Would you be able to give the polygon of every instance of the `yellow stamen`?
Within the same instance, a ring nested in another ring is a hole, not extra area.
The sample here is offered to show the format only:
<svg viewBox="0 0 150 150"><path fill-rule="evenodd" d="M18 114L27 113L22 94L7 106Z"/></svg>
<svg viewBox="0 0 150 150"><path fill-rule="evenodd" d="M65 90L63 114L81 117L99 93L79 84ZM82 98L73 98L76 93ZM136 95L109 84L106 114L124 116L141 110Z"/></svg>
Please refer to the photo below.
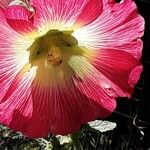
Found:
<svg viewBox="0 0 150 150"><path fill-rule="evenodd" d="M48 51L47 60L47 64L52 64L50 65L56 66L60 65L63 61L62 55L62 51L60 47L53 47Z"/></svg>
<svg viewBox="0 0 150 150"><path fill-rule="evenodd" d="M66 31L50 30L44 35L38 37L28 49L29 53L29 63L31 67L36 66L36 72L35 81L36 81L44 86L51 86L59 84L63 85L64 81L74 73L74 71L71 65L70 64L70 58L72 58L72 56L82 56L84 57L87 50L85 47L82 47L78 46L78 41L71 35L73 31ZM74 64L78 66L79 62Z"/></svg>
<svg viewBox="0 0 150 150"><path fill-rule="evenodd" d="M67 50L73 49L78 45L78 41L72 36L71 37L72 31L68 32L70 31L65 32L67 31L62 32L57 30L50 30L50 31L46 33L46 34L35 39L34 43L32 44L28 50L30 53L29 61L31 65L37 65L37 61L40 59L45 59L47 65L46 66L46 67L50 65L53 66L58 66L62 64L64 58L63 54L69 52L67 53L71 53Z"/></svg>

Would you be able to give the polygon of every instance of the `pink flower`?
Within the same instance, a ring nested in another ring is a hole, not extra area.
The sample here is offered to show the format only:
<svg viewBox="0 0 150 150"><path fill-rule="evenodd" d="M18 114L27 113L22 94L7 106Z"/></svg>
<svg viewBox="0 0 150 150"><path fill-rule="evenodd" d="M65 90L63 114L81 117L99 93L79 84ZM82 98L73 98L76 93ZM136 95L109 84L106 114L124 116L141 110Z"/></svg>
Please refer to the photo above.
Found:
<svg viewBox="0 0 150 150"><path fill-rule="evenodd" d="M141 55L142 43L140 38L143 34L144 26L144 20L137 12L136 4L131 0L123 0L119 3L115 3L115 0L30 0L31 4L36 12L30 11L25 7L17 5L12 5L4 9L4 5L10 0L4 0L0 4L3 8L0 11L0 122L17 131L20 131L30 137L43 137L51 133L64 135L75 131L79 129L81 125L97 118L104 118L112 113L116 106L116 97L130 97L133 91L133 88L139 78L142 68L139 60Z"/></svg>

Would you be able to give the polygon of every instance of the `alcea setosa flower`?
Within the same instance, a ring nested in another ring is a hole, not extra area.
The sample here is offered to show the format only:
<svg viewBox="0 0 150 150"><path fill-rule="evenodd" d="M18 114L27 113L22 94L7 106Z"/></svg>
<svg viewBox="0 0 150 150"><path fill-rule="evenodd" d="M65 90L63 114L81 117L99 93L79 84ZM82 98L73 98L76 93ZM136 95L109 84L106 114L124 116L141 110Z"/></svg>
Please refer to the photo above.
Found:
<svg viewBox="0 0 150 150"><path fill-rule="evenodd" d="M31 137L39 137L46 136L50 133L61 134L67 134L75 131L79 129L80 125L97 118L103 118L109 115L116 108L116 98L120 96L123 97L130 96L133 90L134 85L138 79L142 68L139 59L141 54L142 44L140 38L143 34L144 24L143 18L137 13L135 3L131 0L123 0L119 3L115 3L115 0L30 0L30 5L34 12L27 6L14 5L6 6L10 1L4 0L4 2L0 2L1 7L0 14L0 121L15 130L20 131Z"/></svg>

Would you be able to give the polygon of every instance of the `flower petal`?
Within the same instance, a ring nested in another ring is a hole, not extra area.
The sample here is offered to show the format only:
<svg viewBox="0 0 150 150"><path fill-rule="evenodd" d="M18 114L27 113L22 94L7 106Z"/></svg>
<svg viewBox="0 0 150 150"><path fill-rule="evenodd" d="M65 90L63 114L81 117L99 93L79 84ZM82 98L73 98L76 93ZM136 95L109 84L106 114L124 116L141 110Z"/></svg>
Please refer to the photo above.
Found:
<svg viewBox="0 0 150 150"><path fill-rule="evenodd" d="M141 71L135 71L135 72L131 74L132 70L138 66L140 66L140 61L132 56L132 55L124 51L114 50L109 49L105 50L106 49L102 49L98 51L90 58L93 65L98 70L103 74L110 80L119 87L126 93L128 93L128 97L129 96L132 94L134 85L131 86L128 81L129 81L130 77L131 79L134 75L136 77L136 81L131 83L133 83L136 84L136 83L140 76Z"/></svg>
<svg viewBox="0 0 150 150"><path fill-rule="evenodd" d="M93 120L94 119L98 116L102 117L106 116L111 113L106 109L101 106L103 105L98 104L91 99L89 99L78 91L71 82L66 85L67 86L61 87L57 87L49 89L45 89L38 87L34 90L33 98L34 104L33 102L34 109L32 117L29 123L28 127L30 130L30 132L26 134L36 137L43 136L47 136L47 134L51 132L51 133L65 135L76 131L79 130L80 126L85 123L89 120ZM37 96L38 98L38 103L37 100ZM39 90L36 89L38 88Z"/></svg>
<svg viewBox="0 0 150 150"><path fill-rule="evenodd" d="M79 16L78 17L75 23L78 27L84 26L90 23L91 23L96 19L97 19L102 12L103 11L102 0L90 0L86 5Z"/></svg>
<svg viewBox="0 0 150 150"><path fill-rule="evenodd" d="M101 119L111 113L111 112L98 103L88 98L84 95L80 93L80 92L74 85L71 79L66 80L65 84L61 85L53 86L47 86L47 80L43 79L43 83L41 84L38 79L37 71L33 68L35 70L31 70L23 74L19 73L14 80L13 84L9 89L4 98L3 103L0 104L0 121L16 131L21 131L26 135L30 137L46 137L49 133L60 134L64 135L73 132L77 131L80 127L80 125L97 118L98 115Z"/></svg>
<svg viewBox="0 0 150 150"><path fill-rule="evenodd" d="M0 1L0 7L2 8L6 8L13 0L4 0Z"/></svg>
<svg viewBox="0 0 150 150"><path fill-rule="evenodd" d="M139 80L139 76L143 70L143 67L142 66L138 66L134 68L130 74L128 83L129 83L131 87L135 87L134 86L137 82Z"/></svg>
<svg viewBox="0 0 150 150"><path fill-rule="evenodd" d="M119 96L123 96L127 95L125 94L113 83L102 74L87 61L84 57L78 56L72 56L68 61L70 66L71 66L74 71L76 75L74 76L73 80L76 86L80 91L82 93L88 97L90 99L92 99L104 108L109 112L111 113L115 108L116 104L116 102L115 98Z"/></svg>
<svg viewBox="0 0 150 150"><path fill-rule="evenodd" d="M144 21L142 17L138 15L135 4L134 2L130 0L125 0L127 1L122 1L119 3L112 4L108 7L104 7L104 9L100 16L95 21L88 25L83 27L76 30L73 34L77 40L78 40L80 45L84 46L90 49L97 49L104 48L115 49L119 49L121 46L121 49L126 51L130 53L138 59L141 55L141 51L142 47L138 46L142 43L139 39L143 34L144 26ZM133 47L137 47L136 49L132 49Z"/></svg>
<svg viewBox="0 0 150 150"><path fill-rule="evenodd" d="M51 29L55 28L56 29L63 30L66 28L71 27L76 20L76 19L82 11L85 5L87 4L88 0L31 0L31 3L35 9L35 14L34 23L39 29L40 27L40 31L45 33L46 32Z"/></svg>
<svg viewBox="0 0 150 150"><path fill-rule="evenodd" d="M29 10L22 6L17 5L13 5L8 7L6 7L8 8L4 10L5 17L7 21L7 22L11 27L11 28L17 32L22 33L27 33L25 34L35 32L37 29L33 26L32 19L32 12L29 11Z"/></svg>
<svg viewBox="0 0 150 150"><path fill-rule="evenodd" d="M18 129L19 131L21 126L24 130L25 129L27 124L26 125L27 120L31 117L33 108L32 99L30 98L31 92L30 86L31 86L32 81L34 78L34 72L36 71L30 70L30 72L19 72L14 79L12 83L4 97L2 103L0 103L0 122L10 127L15 130ZM20 115L20 114L25 117L21 119ZM15 125L14 123L15 121Z"/></svg>
<svg viewBox="0 0 150 150"><path fill-rule="evenodd" d="M11 85L12 81L16 75L23 66L28 63L29 55L27 51L26 51L31 44L32 44L33 40L26 38L23 36L22 36L10 28L5 19L4 16L3 11L2 13L0 9L0 63L0 89L4 89L0 92L0 103L1 101L1 100L5 94L10 85Z"/></svg>
<svg viewBox="0 0 150 150"><path fill-rule="evenodd" d="M24 52L26 51L20 50L20 48L21 46L16 44L17 45L12 45L13 44L9 42L4 40L0 40L0 61L1 59L0 68L0 89L4 89L0 91L0 102L1 104L2 100L8 89L11 85L15 77L19 71L24 65L28 63L28 53ZM19 44L25 44L25 43L25 41L21 41L23 42ZM15 36L12 36L12 38L16 38ZM15 50L17 51L18 49L18 52L15 52ZM6 44L8 45L7 47ZM7 44L12 44L10 45ZM18 39L16 39L21 40L17 38ZM27 44L26 47L28 44L26 43ZM12 47L14 46L14 48ZM21 47L23 48L23 46ZM25 47L25 45L24 46Z"/></svg>

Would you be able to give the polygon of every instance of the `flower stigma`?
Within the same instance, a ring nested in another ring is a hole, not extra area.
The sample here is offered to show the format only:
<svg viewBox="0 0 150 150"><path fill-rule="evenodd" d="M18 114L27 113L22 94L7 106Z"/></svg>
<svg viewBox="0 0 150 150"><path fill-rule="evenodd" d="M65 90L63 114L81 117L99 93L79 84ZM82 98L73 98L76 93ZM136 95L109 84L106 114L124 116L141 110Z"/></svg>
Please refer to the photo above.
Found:
<svg viewBox="0 0 150 150"><path fill-rule="evenodd" d="M71 35L72 33L72 31L63 31L55 30L51 30L46 33L46 34L36 38L32 45L28 48L28 50L30 53L29 59L29 63L33 66L38 66L39 62L40 61L44 60L45 67L56 67L60 66L63 62L68 60L71 56L72 55L81 55L83 52L82 48L78 46L78 41Z"/></svg>

